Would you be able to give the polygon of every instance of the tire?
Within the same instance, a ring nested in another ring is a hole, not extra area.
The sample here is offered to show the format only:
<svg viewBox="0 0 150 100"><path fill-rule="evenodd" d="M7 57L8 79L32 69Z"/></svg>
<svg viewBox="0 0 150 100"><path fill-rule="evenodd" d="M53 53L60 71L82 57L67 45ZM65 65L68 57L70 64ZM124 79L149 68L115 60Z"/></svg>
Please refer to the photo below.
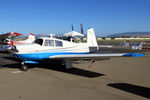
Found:
<svg viewBox="0 0 150 100"><path fill-rule="evenodd" d="M21 68L22 71L28 71L28 65L24 64L23 64Z"/></svg>

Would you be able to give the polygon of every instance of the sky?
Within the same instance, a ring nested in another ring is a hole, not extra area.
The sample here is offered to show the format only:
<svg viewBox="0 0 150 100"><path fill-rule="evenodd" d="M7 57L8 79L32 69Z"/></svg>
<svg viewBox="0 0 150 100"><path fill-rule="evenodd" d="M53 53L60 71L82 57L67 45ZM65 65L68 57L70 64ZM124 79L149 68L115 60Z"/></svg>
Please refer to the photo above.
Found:
<svg viewBox="0 0 150 100"><path fill-rule="evenodd" d="M71 31L71 24L75 25L74 26L74 30L80 32L80 23L82 23L84 28L84 32L85 34L88 28L89 27L93 27L95 31L96 35L103 36L109 35L110 34L126 32L150 32L150 0L0 0L0 32L19 32L25 34L33 33L36 34L43 34L41 33L48 34L52 33L55 34L63 34Z"/></svg>

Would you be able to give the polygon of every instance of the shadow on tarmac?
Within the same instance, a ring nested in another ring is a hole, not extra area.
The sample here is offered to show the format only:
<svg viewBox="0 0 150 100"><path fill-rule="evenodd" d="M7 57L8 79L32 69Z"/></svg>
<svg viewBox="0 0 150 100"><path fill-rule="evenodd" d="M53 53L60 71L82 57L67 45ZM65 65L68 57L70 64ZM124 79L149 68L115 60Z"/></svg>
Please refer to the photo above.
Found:
<svg viewBox="0 0 150 100"><path fill-rule="evenodd" d="M15 57L4 57L2 58L6 59L17 62L22 62L22 60L14 58Z"/></svg>
<svg viewBox="0 0 150 100"><path fill-rule="evenodd" d="M81 76L91 78L97 77L104 76L104 74L99 73L86 70L78 68L73 67L73 68L66 70L65 66L61 65L57 66L59 65L48 65L50 66L45 65L47 66L42 67L44 66L40 66L40 68L43 68L51 70L58 71L70 74Z"/></svg>
<svg viewBox="0 0 150 100"><path fill-rule="evenodd" d="M52 64L47 65L43 65L39 64L41 65L33 65L29 68L35 68L33 67L41 68L45 68L45 69L57 71L66 73L80 76L85 77L92 78L97 77L104 76L104 74L99 73L86 70L78 68L74 68L67 70L66 71L65 66L61 65L52 65L54 64L50 65ZM17 68L21 70L20 68L21 64L20 63L16 63L14 64L7 64L0 66L3 68Z"/></svg>
<svg viewBox="0 0 150 100"><path fill-rule="evenodd" d="M1 68L16 68L20 69L21 64L20 63L17 63L13 64L9 64L1 65Z"/></svg>
<svg viewBox="0 0 150 100"><path fill-rule="evenodd" d="M106 85L108 86L119 89L124 91L138 95L143 97L148 98L150 99L150 88L139 86L126 83L113 83Z"/></svg>

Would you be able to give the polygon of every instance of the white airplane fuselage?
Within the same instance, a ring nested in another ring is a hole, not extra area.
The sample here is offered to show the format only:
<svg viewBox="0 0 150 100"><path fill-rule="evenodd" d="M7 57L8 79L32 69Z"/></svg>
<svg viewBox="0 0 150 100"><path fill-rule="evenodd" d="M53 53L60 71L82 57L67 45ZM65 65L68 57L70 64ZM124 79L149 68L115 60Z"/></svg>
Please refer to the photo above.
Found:
<svg viewBox="0 0 150 100"><path fill-rule="evenodd" d="M99 49L96 47L92 49L89 49L89 45L86 43L76 43L68 41L58 39L54 38L47 38L43 37L38 39L37 40L35 43L26 44L22 44L24 45L20 44L16 45L17 53L16 51L13 55L18 58L24 60L30 61L31 60L40 60L49 59L51 55L52 56L54 55L75 54L87 54L91 52L97 51ZM42 43L37 43L40 41Z"/></svg>

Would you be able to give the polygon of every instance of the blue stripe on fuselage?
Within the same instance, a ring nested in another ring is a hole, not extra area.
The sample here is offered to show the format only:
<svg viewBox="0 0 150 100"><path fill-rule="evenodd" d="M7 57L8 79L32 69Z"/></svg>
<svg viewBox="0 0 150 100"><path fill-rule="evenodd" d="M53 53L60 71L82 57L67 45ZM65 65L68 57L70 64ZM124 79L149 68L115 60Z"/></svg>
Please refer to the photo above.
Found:
<svg viewBox="0 0 150 100"><path fill-rule="evenodd" d="M72 52L52 52L50 53L36 53L22 54L13 54L14 57L24 60L39 60L48 59L51 57L49 56L60 55L66 55L71 54L69 55L74 54L89 54L89 52L76 53Z"/></svg>

